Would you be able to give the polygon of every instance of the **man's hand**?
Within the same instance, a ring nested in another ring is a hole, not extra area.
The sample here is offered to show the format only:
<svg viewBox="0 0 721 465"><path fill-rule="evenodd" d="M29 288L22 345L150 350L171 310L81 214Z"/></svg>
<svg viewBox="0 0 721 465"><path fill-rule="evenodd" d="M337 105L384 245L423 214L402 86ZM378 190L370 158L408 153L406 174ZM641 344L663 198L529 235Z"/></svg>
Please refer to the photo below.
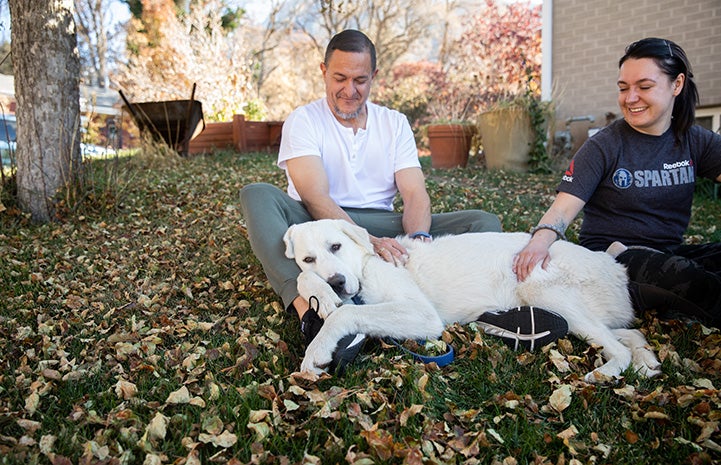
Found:
<svg viewBox="0 0 721 465"><path fill-rule="evenodd" d="M408 258L407 250L399 243L395 239L386 237L381 238L370 236L370 240L374 248L375 253L384 260L397 266L404 266Z"/></svg>

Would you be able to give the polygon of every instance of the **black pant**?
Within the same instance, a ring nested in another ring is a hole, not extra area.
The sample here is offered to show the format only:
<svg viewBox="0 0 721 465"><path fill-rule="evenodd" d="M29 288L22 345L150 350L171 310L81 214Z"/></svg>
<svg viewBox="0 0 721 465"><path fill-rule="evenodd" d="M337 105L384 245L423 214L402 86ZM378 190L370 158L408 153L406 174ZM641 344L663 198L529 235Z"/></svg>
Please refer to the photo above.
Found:
<svg viewBox="0 0 721 465"><path fill-rule="evenodd" d="M698 320L705 324L716 327L721 327L721 242L697 245L681 245L670 253L631 248L620 254L615 260L626 265L629 278L629 290L635 310L656 310L667 316L682 314Z"/></svg>

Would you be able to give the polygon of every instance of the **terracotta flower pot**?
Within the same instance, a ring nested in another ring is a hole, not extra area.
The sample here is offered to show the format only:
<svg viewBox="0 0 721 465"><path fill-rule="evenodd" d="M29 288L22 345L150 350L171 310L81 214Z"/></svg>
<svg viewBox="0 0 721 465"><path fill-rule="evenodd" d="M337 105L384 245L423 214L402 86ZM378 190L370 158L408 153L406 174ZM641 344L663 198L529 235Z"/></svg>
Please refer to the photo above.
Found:
<svg viewBox="0 0 721 465"><path fill-rule="evenodd" d="M428 126L428 137L431 156L431 164L433 168L446 168L465 167L467 164L474 130L473 126L458 124L437 124Z"/></svg>

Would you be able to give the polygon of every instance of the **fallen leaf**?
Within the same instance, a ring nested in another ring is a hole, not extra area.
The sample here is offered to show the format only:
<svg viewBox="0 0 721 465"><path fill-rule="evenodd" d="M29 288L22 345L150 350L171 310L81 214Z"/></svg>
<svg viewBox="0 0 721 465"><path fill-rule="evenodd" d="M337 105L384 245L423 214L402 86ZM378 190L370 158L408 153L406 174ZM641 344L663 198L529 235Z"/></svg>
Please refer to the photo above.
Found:
<svg viewBox="0 0 721 465"><path fill-rule="evenodd" d="M226 430L214 439L213 444L219 447L226 448L232 447L237 441L237 436Z"/></svg>
<svg viewBox="0 0 721 465"><path fill-rule="evenodd" d="M636 393L635 387L631 385L627 385L622 388L619 388L613 389L614 393L626 399L627 400L632 400L634 397Z"/></svg>
<svg viewBox="0 0 721 465"><path fill-rule="evenodd" d="M495 430L491 428L487 428L486 432L495 439L501 444L504 444L505 442L499 433Z"/></svg>
<svg viewBox="0 0 721 465"><path fill-rule="evenodd" d="M166 404L185 404L189 403L190 399L190 394L186 386L182 386L181 388L171 393L166 400Z"/></svg>
<svg viewBox="0 0 721 465"><path fill-rule="evenodd" d="M36 412L38 407L40 403L40 397L37 392L32 392L25 400L25 409L31 416Z"/></svg>
<svg viewBox="0 0 721 465"><path fill-rule="evenodd" d="M648 411L650 412L646 412L643 416L644 418L653 419L665 419L663 420L670 419L668 415L662 412L656 411Z"/></svg>
<svg viewBox="0 0 721 465"><path fill-rule="evenodd" d="M159 412L158 411L146 428L145 436L150 440L157 439L161 440L165 438L167 431L167 427L169 419Z"/></svg>
<svg viewBox="0 0 721 465"><path fill-rule="evenodd" d="M186 456L185 465L202 465L202 463L199 457L200 457L200 452L196 449L194 449Z"/></svg>
<svg viewBox="0 0 721 465"><path fill-rule="evenodd" d="M287 411L294 411L299 409L300 407L298 404L293 401L289 399L285 399L284 398L283 403Z"/></svg>
<svg viewBox="0 0 721 465"><path fill-rule="evenodd" d="M630 430L626 430L624 433L624 436L626 440L629 444L635 444L638 442L639 438L638 434Z"/></svg>
<svg viewBox="0 0 721 465"><path fill-rule="evenodd" d="M53 450L57 437L53 435L43 435L40 440L39 445L41 453L47 456L52 454Z"/></svg>
<svg viewBox="0 0 721 465"><path fill-rule="evenodd" d="M570 371L570 365L566 359L559 351L555 349L551 349L549 352L549 358L559 372L564 373Z"/></svg>
<svg viewBox="0 0 721 465"><path fill-rule="evenodd" d="M138 391L137 386L133 383L123 380L119 380L116 384L115 389L116 395L120 398L127 400L132 398L136 395Z"/></svg>
<svg viewBox="0 0 721 465"><path fill-rule="evenodd" d="M26 419L18 419L17 424L27 432L32 434L36 431L41 427L41 423L39 422Z"/></svg>
<svg viewBox="0 0 721 465"><path fill-rule="evenodd" d="M406 409L404 409L400 416L400 426L406 426L409 418L421 412L424 406L415 404L410 407Z"/></svg>
<svg viewBox="0 0 721 465"><path fill-rule="evenodd" d="M549 403L553 409L560 413L568 407L570 406L572 397L572 390L571 386L567 385L563 385L558 388L554 390L549 399Z"/></svg>
<svg viewBox="0 0 721 465"><path fill-rule="evenodd" d="M271 426L264 422L259 423L248 423L247 428L255 433L255 440L258 442L262 442L271 432Z"/></svg>
<svg viewBox="0 0 721 465"><path fill-rule="evenodd" d="M578 434L578 432L577 428L573 425L572 425L563 431L557 434L557 437L561 439L570 439L574 437Z"/></svg>
<svg viewBox="0 0 721 465"><path fill-rule="evenodd" d="M194 397L189 400L189 404L198 407L203 408L207 405L204 399L200 397L196 396L197 397Z"/></svg>
<svg viewBox="0 0 721 465"><path fill-rule="evenodd" d="M216 435L221 433L224 428L223 422L218 415L206 418L202 422L202 429L206 432L212 435Z"/></svg>
<svg viewBox="0 0 721 465"><path fill-rule="evenodd" d="M694 386L712 390L716 390L715 389L711 381L705 378L701 378L693 380Z"/></svg>

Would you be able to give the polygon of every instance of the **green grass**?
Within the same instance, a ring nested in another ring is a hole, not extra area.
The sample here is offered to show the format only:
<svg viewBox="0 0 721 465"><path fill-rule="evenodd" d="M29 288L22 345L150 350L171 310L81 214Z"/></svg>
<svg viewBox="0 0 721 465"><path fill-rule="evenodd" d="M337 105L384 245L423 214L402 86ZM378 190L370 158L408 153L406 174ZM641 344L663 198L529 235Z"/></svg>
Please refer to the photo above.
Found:
<svg viewBox="0 0 721 465"><path fill-rule="evenodd" d="M663 375L650 381L630 372L616 384L588 385L581 378L598 360L598 351L571 337L535 354L512 352L493 338L478 333L473 326L450 326L443 336L456 347L457 361L442 369L415 363L398 348L372 343L343 377L309 381L296 373L304 352L297 319L285 313L249 246L237 202L239 189L252 181L286 185L270 154L221 154L160 163L134 158L92 163L92 188L81 206L65 211L62 222L34 226L5 200L8 210L0 216L0 463L513 463L712 463L720 460L720 334L695 324L659 320L651 313L637 321L663 362ZM477 207L500 214L505 230L529 230L552 202L558 175L487 172L475 158L466 169L434 170L422 159L435 211ZM718 241L721 201L700 194L695 203L688 241ZM570 404L560 412L553 408L552 395L570 386ZM554 365L551 349L570 365L566 372ZM187 388L189 397L176 404L168 401ZM574 241L578 225L575 221L568 236ZM137 389L123 396L122 385Z"/></svg>

